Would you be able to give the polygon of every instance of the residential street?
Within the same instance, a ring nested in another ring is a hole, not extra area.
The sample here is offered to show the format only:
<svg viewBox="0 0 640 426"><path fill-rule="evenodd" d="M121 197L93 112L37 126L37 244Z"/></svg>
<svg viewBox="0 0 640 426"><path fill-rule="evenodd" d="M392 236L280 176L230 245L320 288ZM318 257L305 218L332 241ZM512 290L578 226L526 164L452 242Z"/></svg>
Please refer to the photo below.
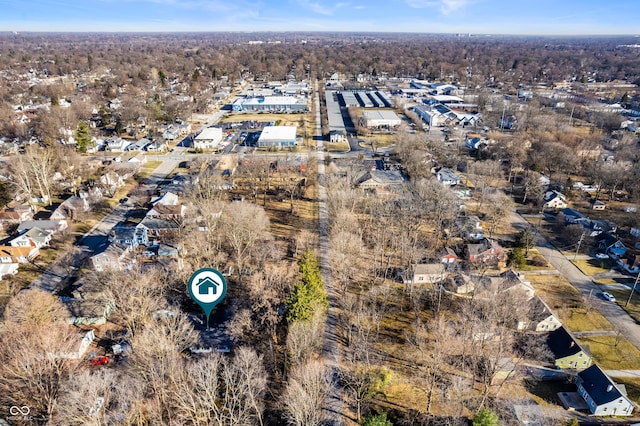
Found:
<svg viewBox="0 0 640 426"><path fill-rule="evenodd" d="M592 278L587 276L545 238L536 231L535 236L536 247L552 266L556 268L580 293L586 297L591 295L590 300L595 309L608 319L616 329L621 331L624 336L637 348L640 349L640 327L618 304L604 300L601 296L602 289L593 282ZM517 213L513 212L510 218L512 224L518 231L529 227L529 223Z"/></svg>
<svg viewBox="0 0 640 426"><path fill-rule="evenodd" d="M124 205L119 204L78 241L77 246L81 248L81 252L75 258L73 264L69 264L69 259L64 257L51 264L49 268L32 281L29 287L51 292L57 291L73 270L81 265L84 260L98 250L107 240L107 236L112 227L125 218L128 208ZM153 184L165 178L179 163L174 160L165 160L152 172L146 183Z"/></svg>

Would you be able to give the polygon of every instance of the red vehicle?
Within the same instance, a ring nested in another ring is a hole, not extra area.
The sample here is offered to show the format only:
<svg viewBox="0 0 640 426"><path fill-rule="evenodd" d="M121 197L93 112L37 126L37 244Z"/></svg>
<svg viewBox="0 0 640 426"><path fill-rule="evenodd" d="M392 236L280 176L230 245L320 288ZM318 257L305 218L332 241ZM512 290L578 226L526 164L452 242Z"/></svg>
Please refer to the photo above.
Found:
<svg viewBox="0 0 640 426"><path fill-rule="evenodd" d="M99 356L95 357L90 360L91 364L95 366L101 365L105 365L109 362L108 357L104 356Z"/></svg>

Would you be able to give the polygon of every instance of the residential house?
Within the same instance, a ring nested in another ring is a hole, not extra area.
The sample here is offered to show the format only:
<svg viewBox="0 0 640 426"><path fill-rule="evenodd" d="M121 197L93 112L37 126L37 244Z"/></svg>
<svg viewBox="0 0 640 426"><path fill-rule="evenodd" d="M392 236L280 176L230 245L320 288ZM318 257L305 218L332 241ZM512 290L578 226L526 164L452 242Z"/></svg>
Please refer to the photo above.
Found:
<svg viewBox="0 0 640 426"><path fill-rule="evenodd" d="M444 185L453 186L458 185L461 180L461 176L453 171L453 170L449 168L444 167L436 172L436 177L439 182Z"/></svg>
<svg viewBox="0 0 640 426"><path fill-rule="evenodd" d="M115 306L114 302L106 298L105 294L97 293L82 297L67 298L61 299L69 312L69 317L66 319L68 324L79 326L94 325L101 325L105 324L111 312Z"/></svg>
<svg viewBox="0 0 640 426"><path fill-rule="evenodd" d="M88 187L83 189L78 192L78 196L82 199L86 200L90 203L94 203L99 201L104 198L102 191L97 185L93 187Z"/></svg>
<svg viewBox="0 0 640 426"><path fill-rule="evenodd" d="M476 288L476 283L473 278L465 274L460 273L455 275L452 279L447 281L445 284L446 290L452 291L458 294L466 294L473 293Z"/></svg>
<svg viewBox="0 0 640 426"><path fill-rule="evenodd" d="M16 247L29 247L34 246L38 248L41 248L45 246L48 246L52 238L52 232L43 230L37 227L35 227L30 229L26 232L17 236L9 241L9 245Z"/></svg>
<svg viewBox="0 0 640 426"><path fill-rule="evenodd" d="M182 205L169 205L158 203L147 212L146 217L157 219L174 219L179 221L183 219L186 211L186 206Z"/></svg>
<svg viewBox="0 0 640 426"><path fill-rule="evenodd" d="M561 321L553 314L548 306L538 297L534 297L529 302L529 307L527 311L527 317L518 319L518 330L526 330L526 329L538 332L548 332L556 330L562 326Z"/></svg>
<svg viewBox="0 0 640 426"><path fill-rule="evenodd" d="M457 255L454 250L448 247L446 247L441 251L439 256L440 260L440 262L447 265L448 266L455 264L459 259Z"/></svg>
<svg viewBox="0 0 640 426"><path fill-rule="evenodd" d="M162 136L166 141L172 141L178 139L180 136L180 131L179 129L172 126L170 126L163 131Z"/></svg>
<svg viewBox="0 0 640 426"><path fill-rule="evenodd" d="M527 300L531 300L534 296L535 290L530 282L526 280L524 275L517 272L512 269L508 269L499 275L498 279L501 280L500 284L504 291L517 293L524 296Z"/></svg>
<svg viewBox="0 0 640 426"><path fill-rule="evenodd" d="M144 148L144 150L148 152L163 152L167 150L168 149L168 145L166 142L162 141L157 141L157 140L147 144Z"/></svg>
<svg viewBox="0 0 640 426"><path fill-rule="evenodd" d="M178 205L180 202L179 197L176 193L170 192L166 192L154 200L151 201L152 205L162 204L165 205Z"/></svg>
<svg viewBox="0 0 640 426"><path fill-rule="evenodd" d="M120 223L112 228L109 234L108 241L117 245L127 251L131 251L141 245L147 246L149 242L146 230L145 228L138 228L137 226L132 224Z"/></svg>
<svg viewBox="0 0 640 426"><path fill-rule="evenodd" d="M567 208L568 204L565 195L559 192L554 190L550 190L545 193L543 197L544 202L543 205L543 209L548 210L552 209L554 210L563 209Z"/></svg>
<svg viewBox="0 0 640 426"><path fill-rule="evenodd" d="M504 251L497 241L486 238L484 238L477 243L469 244L464 244L464 251L466 259L467 260L472 263L476 263L480 262L485 263L495 263L506 260L506 256Z"/></svg>
<svg viewBox="0 0 640 426"><path fill-rule="evenodd" d="M27 263L31 261L38 256L39 252L39 248L34 246L19 247L9 246L0 246L0 263Z"/></svg>
<svg viewBox="0 0 640 426"><path fill-rule="evenodd" d="M132 151L141 151L152 141L146 138L142 138L137 141L126 146L125 151L129 152Z"/></svg>
<svg viewBox="0 0 640 426"><path fill-rule="evenodd" d="M222 140L222 129L218 127L210 127L206 128L195 137L192 142L193 148L198 149L211 149L215 148L219 145Z"/></svg>
<svg viewBox="0 0 640 426"><path fill-rule="evenodd" d="M592 209L594 210L598 210L600 211L605 210L606 206L607 205L603 202L599 200L595 200L592 204Z"/></svg>
<svg viewBox="0 0 640 426"><path fill-rule="evenodd" d="M25 221L32 220L34 212L32 207L27 205L20 205L0 212L0 223L19 223Z"/></svg>
<svg viewBox="0 0 640 426"><path fill-rule="evenodd" d="M624 385L617 385L598 365L593 365L578 373L576 384L578 388L578 394L584 399L592 414L598 416L631 416L635 405L628 397Z"/></svg>
<svg viewBox="0 0 640 426"><path fill-rule="evenodd" d="M590 226L590 219L583 214L576 210L568 208L564 208L559 211L563 216L566 224L580 224L586 227Z"/></svg>
<svg viewBox="0 0 640 426"><path fill-rule="evenodd" d="M31 229L36 227L44 231L51 232L52 235L58 232L61 232L67 229L68 225L66 220L34 220L30 221L21 222L17 229L17 233L23 233Z"/></svg>
<svg viewBox="0 0 640 426"><path fill-rule="evenodd" d="M480 219L476 216L459 216L455 222L459 229L462 237L469 240L480 240L484 238L483 228Z"/></svg>
<svg viewBox="0 0 640 426"><path fill-rule="evenodd" d="M358 187L365 190L380 192L389 192L400 191L404 188L405 180L399 171L391 170L370 170L358 179L357 184Z"/></svg>
<svg viewBox="0 0 640 426"><path fill-rule="evenodd" d="M118 188L124 186L127 176L119 174L113 171L108 171L100 177L100 183L110 188L112 193Z"/></svg>
<svg viewBox="0 0 640 426"><path fill-rule="evenodd" d="M112 152L124 152L127 146L131 144L131 141L123 139L119 137L113 137L105 140L106 150Z"/></svg>
<svg viewBox="0 0 640 426"><path fill-rule="evenodd" d="M180 229L180 223L174 219L156 219L145 217L136 227L147 234L149 241L153 239L159 239L168 236L173 236L177 234Z"/></svg>
<svg viewBox="0 0 640 426"><path fill-rule="evenodd" d="M175 257L179 256L180 252L179 248L168 244L160 243L157 247L157 256L162 257Z"/></svg>
<svg viewBox="0 0 640 426"><path fill-rule="evenodd" d="M99 271L99 272L112 269L119 270L125 270L125 260L126 250L122 247L116 244L110 244L104 251L95 254L89 258L89 261L94 270Z"/></svg>
<svg viewBox="0 0 640 426"><path fill-rule="evenodd" d="M88 212L90 208L88 201L77 196L72 196L68 198L53 211L50 217L51 220L74 220L78 219L83 212Z"/></svg>
<svg viewBox="0 0 640 426"><path fill-rule="evenodd" d="M432 263L415 264L404 279L404 284L433 284L442 281L445 276L445 272L446 268L444 264L440 262L436 262Z"/></svg>
<svg viewBox="0 0 640 426"><path fill-rule="evenodd" d="M603 232L596 237L596 244L599 249L604 252L613 256L617 257L621 257L625 255L627 251L626 247L616 236L612 234L607 232Z"/></svg>
<svg viewBox="0 0 640 426"><path fill-rule="evenodd" d="M554 357L554 364L557 368L562 369L566 368L579 370L587 368L592 364L592 359L587 347L583 348L579 344L569 333L563 326L547 334L547 344Z"/></svg>
<svg viewBox="0 0 640 426"><path fill-rule="evenodd" d="M19 268L19 264L17 263L0 263L0 280L4 279L7 276L13 275L17 274Z"/></svg>

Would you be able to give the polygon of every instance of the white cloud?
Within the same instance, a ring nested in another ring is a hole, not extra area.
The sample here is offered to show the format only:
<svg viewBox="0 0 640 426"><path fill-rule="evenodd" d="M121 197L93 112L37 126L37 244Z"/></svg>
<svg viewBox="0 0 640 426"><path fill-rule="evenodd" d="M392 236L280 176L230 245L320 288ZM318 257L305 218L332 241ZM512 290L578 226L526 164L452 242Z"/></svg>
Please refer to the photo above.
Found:
<svg viewBox="0 0 640 426"><path fill-rule="evenodd" d="M406 2L410 7L415 8L437 8L442 14L447 15L455 11L465 7L475 2L475 0L406 0Z"/></svg>

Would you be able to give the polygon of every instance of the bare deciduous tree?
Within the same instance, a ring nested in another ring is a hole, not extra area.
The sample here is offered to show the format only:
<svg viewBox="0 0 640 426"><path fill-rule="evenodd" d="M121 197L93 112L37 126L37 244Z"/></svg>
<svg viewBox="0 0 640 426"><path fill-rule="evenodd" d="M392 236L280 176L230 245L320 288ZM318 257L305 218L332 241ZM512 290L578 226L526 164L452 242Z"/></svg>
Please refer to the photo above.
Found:
<svg viewBox="0 0 640 426"><path fill-rule="evenodd" d="M310 361L294 368L291 373L282 397L282 402L284 406L285 416L289 424L297 426L318 426L324 423L324 417L322 413L323 406L331 391L333 385L330 371L325 365L318 361Z"/></svg>

